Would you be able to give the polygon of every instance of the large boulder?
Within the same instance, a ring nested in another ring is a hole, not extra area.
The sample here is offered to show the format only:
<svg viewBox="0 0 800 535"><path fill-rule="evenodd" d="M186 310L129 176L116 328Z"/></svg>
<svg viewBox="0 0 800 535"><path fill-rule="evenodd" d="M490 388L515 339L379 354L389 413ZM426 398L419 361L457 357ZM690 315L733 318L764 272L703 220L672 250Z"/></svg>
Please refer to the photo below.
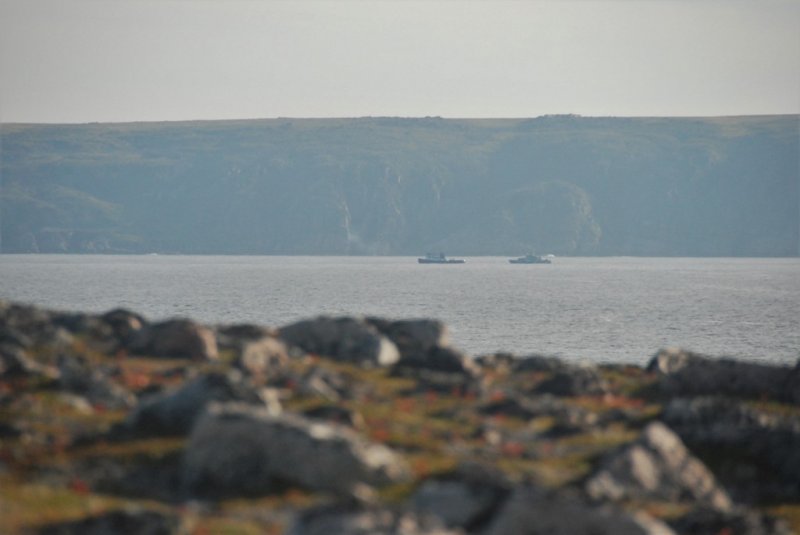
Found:
<svg viewBox="0 0 800 535"><path fill-rule="evenodd" d="M390 321L374 318L366 318L368 322L386 336L396 345L402 356L424 354L436 347L445 347L449 345L449 333L445 324L441 321L429 319L414 319Z"/></svg>
<svg viewBox="0 0 800 535"><path fill-rule="evenodd" d="M619 500L640 498L695 503L721 510L729 510L732 505L730 498L703 463L691 455L677 435L660 422L653 422L646 427L638 440L610 454L586 483L586 491L592 498L604 500Z"/></svg>
<svg viewBox="0 0 800 535"><path fill-rule="evenodd" d="M413 380L413 390L419 393L437 393L455 396L477 397L483 395L487 383L484 379L481 368L467 355L452 347L437 347L421 358L413 357L404 357L390 369L391 376L409 378Z"/></svg>
<svg viewBox="0 0 800 535"><path fill-rule="evenodd" d="M368 321L393 342L399 350L401 356L392 369L394 374L401 375L409 375L419 378L427 375L432 387L437 388L436 383L443 383L447 389L463 387L464 379L457 379L454 384L453 378L442 378L438 374L457 374L469 379L474 379L480 375L481 367L470 357L463 352L449 345L449 335L446 325L440 321L427 319L418 319L391 321L369 317Z"/></svg>
<svg viewBox="0 0 800 535"><path fill-rule="evenodd" d="M185 450L182 479L185 488L190 494L218 498L263 494L275 489L276 485L290 484L316 491L325 491L346 496L361 495L374 486L380 486L407 479L408 469L403 459L386 446L369 442L356 432L342 426L317 422L295 415L275 415L266 410L240 404L214 404L195 426Z"/></svg>
<svg viewBox="0 0 800 535"><path fill-rule="evenodd" d="M635 514L607 505L596 505L588 503L581 498L565 491L559 492L550 492L534 487L522 486L517 488L498 513L487 530L482 533L488 535L676 535L668 526L642 513Z"/></svg>
<svg viewBox="0 0 800 535"><path fill-rule="evenodd" d="M126 432L136 435L185 435L189 433L197 419L211 402L229 402L233 401L266 406L273 412L279 412L280 408L276 400L269 400L263 396L262 392L247 385L235 373L223 374L216 371L199 376L173 391L163 393L144 399L125 421L124 428Z"/></svg>
<svg viewBox="0 0 800 535"><path fill-rule="evenodd" d="M279 337L291 346L297 347L306 352L328 357L341 361L353 363L368 367L377 366L388 366L394 364L400 357L397 347L374 327L364 320L348 317L335 318L326 316L322 316L312 319L304 320L282 327L279 331Z"/></svg>
<svg viewBox="0 0 800 535"><path fill-rule="evenodd" d="M221 351L230 350L239 353L249 344L267 337L275 338L276 334L276 329L262 325L250 324L225 324L215 326L214 329L218 346Z"/></svg>
<svg viewBox="0 0 800 535"><path fill-rule="evenodd" d="M117 339L121 347L126 348L139 334L145 327L148 324L144 317L126 309L118 308L108 311L100 317L110 328L114 335Z"/></svg>
<svg viewBox="0 0 800 535"><path fill-rule="evenodd" d="M499 471L490 467L473 464L464 464L452 471L429 478L422 483L411 498L412 508L416 511L439 517L446 526L462 528L470 532L474 532L483 527L496 512L499 507L511 493L512 486L509 480Z"/></svg>
<svg viewBox="0 0 800 535"><path fill-rule="evenodd" d="M131 343L130 349L133 353L142 355L175 358L186 358L198 361L216 360L218 356L218 350L215 336L212 329L186 319L173 319L152 324L140 330Z"/></svg>
<svg viewBox="0 0 800 535"><path fill-rule="evenodd" d="M725 483L740 501L755 502L797 501L800 497L800 416L773 406L761 406L720 397L676 398L667 404L661 417L690 446L704 449L719 467L720 477L725 477Z"/></svg>
<svg viewBox="0 0 800 535"><path fill-rule="evenodd" d="M784 366L742 361L726 358L716 359L702 356L695 353L674 348L661 349L650 361L647 370L658 373L660 377L659 385L663 392L671 396L694 396L717 395L749 399L767 399L795 403L800 403L800 373L788 366Z"/></svg>

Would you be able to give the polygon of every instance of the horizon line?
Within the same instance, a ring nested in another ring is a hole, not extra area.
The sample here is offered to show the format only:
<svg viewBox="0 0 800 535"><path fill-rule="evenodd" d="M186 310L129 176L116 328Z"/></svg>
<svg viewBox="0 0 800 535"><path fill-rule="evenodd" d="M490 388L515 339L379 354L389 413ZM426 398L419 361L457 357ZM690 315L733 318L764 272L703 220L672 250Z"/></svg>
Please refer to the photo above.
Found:
<svg viewBox="0 0 800 535"><path fill-rule="evenodd" d="M0 126L74 126L97 125L146 124L230 122L294 120L308 121L313 120L352 120L385 119L471 121L517 121L547 118L604 119L712 119L737 118L782 117L800 116L800 112L787 112L785 113L750 113L722 115L586 115L571 113L557 113L532 116L500 116L492 117L446 116L378 115L344 116L285 116L263 117L207 118L175 119L154 119L66 122L53 121L0 121Z"/></svg>

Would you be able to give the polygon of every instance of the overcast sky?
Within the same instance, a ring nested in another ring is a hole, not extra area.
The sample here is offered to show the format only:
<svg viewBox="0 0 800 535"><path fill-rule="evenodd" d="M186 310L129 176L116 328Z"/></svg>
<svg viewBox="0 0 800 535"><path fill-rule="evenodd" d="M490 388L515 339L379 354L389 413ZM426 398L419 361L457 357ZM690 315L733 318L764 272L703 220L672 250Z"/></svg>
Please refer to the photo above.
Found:
<svg viewBox="0 0 800 535"><path fill-rule="evenodd" d="M449 0L399 1L157 0L0 0L0 122L92 122L279 117L346 117L361 116L528 117L554 113L606 116L669 116L800 113L800 0L619 0L465 1Z"/></svg>

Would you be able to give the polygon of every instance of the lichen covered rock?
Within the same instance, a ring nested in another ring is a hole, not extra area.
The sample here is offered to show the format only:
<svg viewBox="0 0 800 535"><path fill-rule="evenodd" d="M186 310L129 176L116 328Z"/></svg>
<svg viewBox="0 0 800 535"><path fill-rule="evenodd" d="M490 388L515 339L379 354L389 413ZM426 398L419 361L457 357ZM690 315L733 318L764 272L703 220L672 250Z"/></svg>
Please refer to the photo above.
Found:
<svg viewBox="0 0 800 535"><path fill-rule="evenodd" d="M366 321L348 317L335 318L326 316L321 316L313 319L304 320L282 327L279 331L279 335L288 345L297 347L306 352L333 358L340 361L354 363L364 366L388 366L395 363L400 357L398 349L392 342Z"/></svg>
<svg viewBox="0 0 800 535"><path fill-rule="evenodd" d="M400 456L384 445L370 442L351 430L343 427L314 421L295 415L285 414L276 416L266 410L239 404L219 404L211 407L194 428L186 448L183 469L183 482L188 492L199 495L224 496L237 496L269 492L282 483L290 483L304 488L344 495L359 495L373 486L380 486L405 479L409 474L406 464Z"/></svg>
<svg viewBox="0 0 800 535"><path fill-rule="evenodd" d="M211 402L230 402L234 401L265 406L273 412L279 411L280 407L274 401L267 407L267 401L260 391L245 384L236 373L225 374L215 372L202 375L174 390L151 397L142 401L126 420L124 428L130 434L143 436L154 435L185 435L189 433L197 419Z"/></svg>
<svg viewBox="0 0 800 535"><path fill-rule="evenodd" d="M645 427L639 440L609 455L600 468L586 483L586 491L592 498L613 500L632 499L658 499L676 502L687 501L706 505L719 510L729 510L732 504L728 495L718 484L712 473L688 451L678 436L663 424L656 422Z"/></svg>
<svg viewBox="0 0 800 535"><path fill-rule="evenodd" d="M569 493L548 492L539 488L522 486L517 489L498 513L485 533L487 535L642 535L676 535L668 526L642 513L630 513L612 506L590 504L579 497Z"/></svg>

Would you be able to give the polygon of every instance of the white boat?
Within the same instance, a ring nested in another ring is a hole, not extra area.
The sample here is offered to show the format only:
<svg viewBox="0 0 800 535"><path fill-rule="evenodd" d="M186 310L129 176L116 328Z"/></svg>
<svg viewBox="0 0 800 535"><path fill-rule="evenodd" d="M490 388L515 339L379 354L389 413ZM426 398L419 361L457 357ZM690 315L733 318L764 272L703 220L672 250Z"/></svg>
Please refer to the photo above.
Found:
<svg viewBox="0 0 800 535"><path fill-rule="evenodd" d="M427 253L425 257L418 258L418 263L423 264L461 264L465 263L465 259L450 259L445 256L444 253Z"/></svg>
<svg viewBox="0 0 800 535"><path fill-rule="evenodd" d="M541 256L531 254L527 254L527 255L513 259L509 259L509 263L516 264L552 264L550 257L553 255Z"/></svg>

